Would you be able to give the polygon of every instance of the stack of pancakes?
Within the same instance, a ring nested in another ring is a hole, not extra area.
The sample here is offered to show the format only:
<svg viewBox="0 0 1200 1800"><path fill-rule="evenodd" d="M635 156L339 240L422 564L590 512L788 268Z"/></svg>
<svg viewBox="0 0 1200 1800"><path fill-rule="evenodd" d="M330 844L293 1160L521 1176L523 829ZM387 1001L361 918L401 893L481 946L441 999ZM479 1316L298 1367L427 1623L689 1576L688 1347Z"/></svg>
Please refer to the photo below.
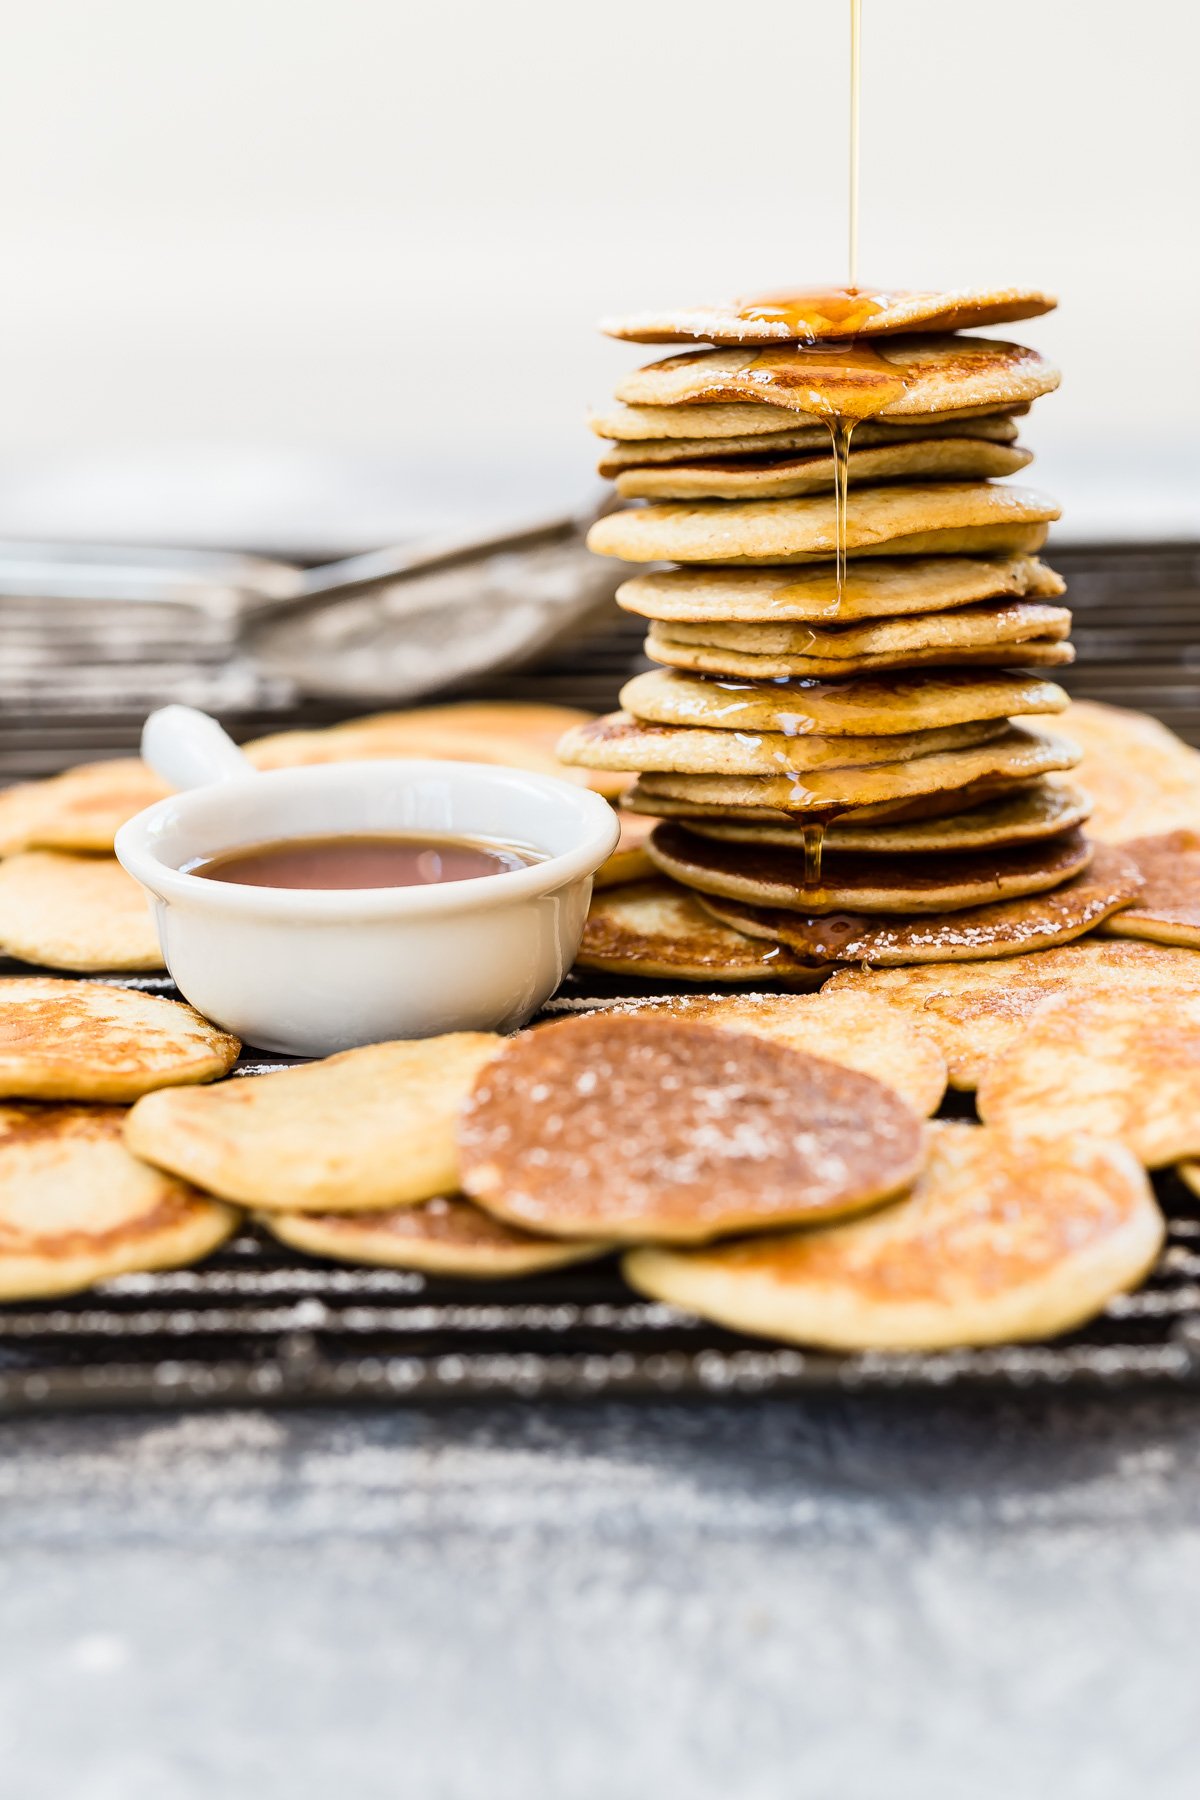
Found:
<svg viewBox="0 0 1200 1800"><path fill-rule="evenodd" d="M823 315L810 297L615 322L611 334L641 342L708 342L634 372L617 386L617 403L591 422L608 444L599 466L627 502L592 528L593 550L655 567L619 589L620 604L650 621L645 651L660 667L627 683L620 713L570 731L559 749L565 762L637 773L625 804L660 819L648 847L663 880L624 900L655 912L691 895L720 929L783 947L785 964L819 969L843 960L902 963L1009 954L1077 937L1133 897L1128 864L1083 836L1088 799L1060 777L1080 759L1076 745L1045 727L1068 697L1044 672L1072 661L1063 581L1036 556L1059 509L1040 492L1003 481L1032 460L1017 440L1020 419L1059 379L1032 349L958 330L1047 311L1054 301L1038 292L1007 291L872 297L859 309L847 340L845 306ZM837 431L853 421L839 508ZM614 967L598 947L585 941L584 961Z"/></svg>

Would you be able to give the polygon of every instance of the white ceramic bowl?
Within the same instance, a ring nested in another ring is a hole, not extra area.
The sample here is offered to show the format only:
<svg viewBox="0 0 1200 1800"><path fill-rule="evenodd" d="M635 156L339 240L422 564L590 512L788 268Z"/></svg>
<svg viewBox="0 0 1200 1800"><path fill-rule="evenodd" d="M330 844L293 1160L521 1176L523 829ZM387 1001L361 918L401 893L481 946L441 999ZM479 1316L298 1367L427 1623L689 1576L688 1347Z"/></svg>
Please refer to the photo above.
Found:
<svg viewBox="0 0 1200 1800"><path fill-rule="evenodd" d="M470 1029L514 1029L526 1021L553 991L575 959L588 909L594 873L616 845L619 822L602 797L561 780L497 766L432 760L335 764L229 777L161 801L128 822L118 833L115 853L151 896L165 962L180 991L198 1010L254 1047L298 1055L319 1056L366 1043ZM546 859L515 871L436 886L340 891L283 890L222 883L183 872L181 864L233 848L285 837L384 831L467 835L529 845Z"/></svg>

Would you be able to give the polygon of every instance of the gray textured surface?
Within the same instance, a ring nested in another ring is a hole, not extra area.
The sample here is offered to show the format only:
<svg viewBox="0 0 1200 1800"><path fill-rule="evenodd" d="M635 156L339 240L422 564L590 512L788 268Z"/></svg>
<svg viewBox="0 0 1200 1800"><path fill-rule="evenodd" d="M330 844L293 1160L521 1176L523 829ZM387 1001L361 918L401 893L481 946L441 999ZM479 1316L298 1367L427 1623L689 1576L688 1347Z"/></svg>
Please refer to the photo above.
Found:
<svg viewBox="0 0 1200 1800"><path fill-rule="evenodd" d="M5 1800L306 1800L306 1796L622 1800L624 1796L812 1800L1105 1800L1137 1789L1160 1800L1193 1795L1200 1785L1200 1405L1185 1398L1090 1405L880 1402L629 1407L49 1421L4 1428L0 1464L0 1766Z"/></svg>

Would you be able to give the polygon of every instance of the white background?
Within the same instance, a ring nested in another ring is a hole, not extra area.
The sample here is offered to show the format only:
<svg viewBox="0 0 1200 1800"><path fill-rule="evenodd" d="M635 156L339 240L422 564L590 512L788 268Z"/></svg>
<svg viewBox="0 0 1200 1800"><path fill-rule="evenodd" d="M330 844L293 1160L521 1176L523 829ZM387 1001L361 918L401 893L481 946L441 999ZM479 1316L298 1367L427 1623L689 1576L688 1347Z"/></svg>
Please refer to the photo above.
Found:
<svg viewBox="0 0 1200 1800"><path fill-rule="evenodd" d="M0 344L0 528L318 544L366 542L454 515L533 513L588 494L591 446L581 415L638 353L594 334L601 313L844 276L848 0L451 3L355 0L4 0L6 52L0 66ZM1067 536L1200 531L1200 256L1195 206L1200 9L1183 0L1004 0L865 0L862 275L884 284L1036 281L1062 294L1058 316L1011 329L1062 360L1065 387L1034 414L1035 477L1067 502Z"/></svg>

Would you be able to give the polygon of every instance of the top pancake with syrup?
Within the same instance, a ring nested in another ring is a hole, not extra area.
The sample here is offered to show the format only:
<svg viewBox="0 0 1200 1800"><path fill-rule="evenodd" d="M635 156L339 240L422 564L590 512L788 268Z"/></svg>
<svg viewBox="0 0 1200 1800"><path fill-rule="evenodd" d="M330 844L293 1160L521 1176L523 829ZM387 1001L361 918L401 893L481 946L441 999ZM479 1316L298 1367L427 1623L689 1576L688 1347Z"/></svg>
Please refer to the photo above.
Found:
<svg viewBox="0 0 1200 1800"><path fill-rule="evenodd" d="M966 288L944 291L863 288L790 289L708 306L663 309L604 321L601 327L608 335L628 341L651 343L701 341L719 344L798 342L921 331L949 332L1029 318L1054 310L1055 297L1033 288Z"/></svg>

